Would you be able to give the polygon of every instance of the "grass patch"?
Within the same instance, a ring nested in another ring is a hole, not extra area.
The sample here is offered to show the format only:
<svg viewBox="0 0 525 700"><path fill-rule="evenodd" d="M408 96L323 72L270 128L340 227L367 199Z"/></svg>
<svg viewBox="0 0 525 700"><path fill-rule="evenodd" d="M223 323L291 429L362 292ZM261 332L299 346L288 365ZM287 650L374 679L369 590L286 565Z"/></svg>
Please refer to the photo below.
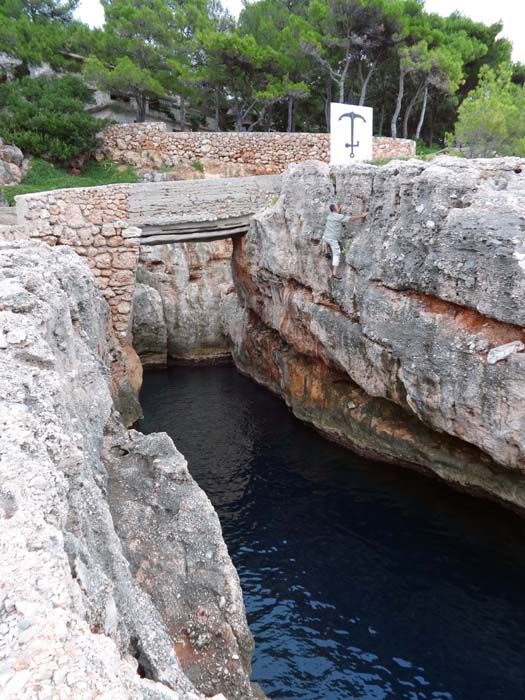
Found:
<svg viewBox="0 0 525 700"><path fill-rule="evenodd" d="M381 166L385 165L393 161L405 161L412 160L412 157L404 156L395 156L391 157L382 157L370 160L365 162L372 165Z"/></svg>
<svg viewBox="0 0 525 700"><path fill-rule="evenodd" d="M205 172L204 171L204 167L202 163L200 161L196 160L197 161L193 161L191 165L194 169L201 173Z"/></svg>
<svg viewBox="0 0 525 700"><path fill-rule="evenodd" d="M383 158L378 158L370 160L371 161L365 161L369 164L378 166L382 166L387 164L394 159L387 157L381 157Z"/></svg>
<svg viewBox="0 0 525 700"><path fill-rule="evenodd" d="M110 161L88 161L80 175L72 175L61 169L41 159L33 159L30 164L28 173L20 185L5 185L0 187L9 205L14 204L14 197L18 195L66 188L85 187L121 183L130 183L139 181L132 167L128 165L117 164Z"/></svg>
<svg viewBox="0 0 525 700"><path fill-rule="evenodd" d="M442 150L443 146L439 144L435 144L429 147L422 139L416 139L416 156L432 156L436 154Z"/></svg>

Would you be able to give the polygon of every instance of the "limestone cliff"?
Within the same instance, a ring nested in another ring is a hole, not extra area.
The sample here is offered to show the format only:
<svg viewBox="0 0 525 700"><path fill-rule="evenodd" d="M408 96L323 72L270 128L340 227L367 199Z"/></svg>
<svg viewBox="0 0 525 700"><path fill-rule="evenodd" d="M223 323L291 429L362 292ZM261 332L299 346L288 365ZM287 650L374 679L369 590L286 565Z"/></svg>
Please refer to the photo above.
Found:
<svg viewBox="0 0 525 700"><path fill-rule="evenodd" d="M234 249L234 278L238 293L225 297L223 314L235 360L240 368L282 395L295 413L335 439L367 455L429 471L457 486L492 496L512 505L525 508L525 354L520 351L525 335L525 161L517 159L482 161L443 158L427 163L419 161L393 162L382 168L370 165L333 169L316 161L289 168L278 203L256 215L249 234ZM347 212L370 211L369 219L347 224L350 240L340 282L329 279L329 263L319 252L329 202L340 201ZM512 342L506 358L494 363L493 350Z"/></svg>
<svg viewBox="0 0 525 700"><path fill-rule="evenodd" d="M169 359L188 361L214 361L229 355L227 341L221 325L220 304L222 297L233 289L231 266L232 246L231 239L212 242L188 243L141 248L136 287L133 300L133 344L145 367L165 365Z"/></svg>
<svg viewBox="0 0 525 700"><path fill-rule="evenodd" d="M111 381L110 368L119 354L110 330L108 306L96 289L94 276L85 263L69 248L20 241L0 243L0 559L0 695L7 700L66 698L195 700L221 692L230 698L251 698L249 676L252 639L246 624L238 578L222 540L219 522L210 502L189 475L186 462L165 434L146 436L125 429L111 392L122 397L124 383Z"/></svg>

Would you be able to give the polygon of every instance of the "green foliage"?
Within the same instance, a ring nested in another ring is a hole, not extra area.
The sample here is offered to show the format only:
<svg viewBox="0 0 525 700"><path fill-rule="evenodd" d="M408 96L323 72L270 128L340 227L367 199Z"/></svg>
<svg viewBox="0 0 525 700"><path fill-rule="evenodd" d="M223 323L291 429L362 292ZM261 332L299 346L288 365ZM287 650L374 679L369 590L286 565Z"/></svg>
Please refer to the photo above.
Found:
<svg viewBox="0 0 525 700"><path fill-rule="evenodd" d="M101 38L96 53L87 60L84 67L84 75L89 82L104 90L115 91L133 96L137 102L137 121L144 121L145 117L147 98L157 98L164 95L166 88L172 81L168 65L176 49L177 33L176 18L168 2L164 0L144 0L140 2L133 0L102 0L106 20L104 33Z"/></svg>
<svg viewBox="0 0 525 700"><path fill-rule="evenodd" d="M96 134L104 124L85 111L85 107L92 99L91 92L80 79L70 75L58 78L41 77L33 79L28 77L0 85L0 136L8 143L12 143L19 147L25 154L43 157L54 162L66 164L81 155L88 155L94 152L97 144Z"/></svg>
<svg viewBox="0 0 525 700"><path fill-rule="evenodd" d="M495 71L487 67L481 70L479 84L467 97L460 106L454 136L449 136L448 141L450 145L455 144L467 153L470 157L525 156L525 87L512 82L512 69L508 66Z"/></svg>
<svg viewBox="0 0 525 700"><path fill-rule="evenodd" d="M16 69L18 78L28 73L30 66L49 61L52 67L74 72L82 68L89 85L132 98L136 108L136 122L146 119L149 101L161 99L161 108L184 129L188 121L197 130L211 112L222 128L257 130L319 131L329 128L329 104L335 100L373 106L376 133L425 138L427 143L443 143L444 133L453 129L459 105L478 84L479 69L485 65L494 70L510 61L511 44L500 37L501 24L484 25L456 12L446 18L426 11L423 0L257 0L245 2L237 23L221 5L221 0L104 0L105 27L93 30L71 18L78 0L0 0L0 48L22 62ZM519 86L525 83L525 67L516 65L511 79ZM31 148L39 147L33 138Z"/></svg>
<svg viewBox="0 0 525 700"><path fill-rule="evenodd" d="M80 0L3 0L1 6L3 11L11 16L18 18L27 17L33 22L46 23L57 21L68 23L73 21L73 12L78 7Z"/></svg>
<svg viewBox="0 0 525 700"><path fill-rule="evenodd" d="M72 68L71 63L64 54L70 47L72 37L82 25L73 21L73 12L80 0L66 0L62 2L55 0L0 0L0 46L2 51L21 60L22 64L18 69L20 77L29 73L29 65L47 62L54 68Z"/></svg>
<svg viewBox="0 0 525 700"><path fill-rule="evenodd" d="M136 64L127 56L118 59L115 65L108 67L101 62L97 57L91 56L84 64L84 75L87 81L95 84L100 88L111 92L116 91L123 94L131 94L137 97L144 95L150 97L158 97L164 95L164 88L160 80L155 77L154 72L146 68L142 68Z"/></svg>
<svg viewBox="0 0 525 700"><path fill-rule="evenodd" d="M430 156L435 154L441 150L441 147L438 145L429 146L421 139L416 139L416 156Z"/></svg>
<svg viewBox="0 0 525 700"><path fill-rule="evenodd" d="M204 167L201 161L200 161L197 160L192 162L192 167L199 172L202 173L204 172Z"/></svg>
<svg viewBox="0 0 525 700"><path fill-rule="evenodd" d="M9 204L14 204L15 195L66 188L103 185L118 183L137 182L137 177L130 166L116 164L109 161L103 161L99 162L91 160L86 163L81 175L72 175L44 160L35 158L31 161L28 173L20 185L8 185L0 187L4 194Z"/></svg>

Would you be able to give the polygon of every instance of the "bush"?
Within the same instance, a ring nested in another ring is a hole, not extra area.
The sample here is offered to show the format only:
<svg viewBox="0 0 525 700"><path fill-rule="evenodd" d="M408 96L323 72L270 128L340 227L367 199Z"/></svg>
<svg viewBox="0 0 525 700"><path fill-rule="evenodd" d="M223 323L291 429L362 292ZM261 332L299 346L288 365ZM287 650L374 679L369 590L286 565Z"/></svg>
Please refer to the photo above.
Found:
<svg viewBox="0 0 525 700"><path fill-rule="evenodd" d="M470 157L521 156L525 156L525 88L512 82L512 73L510 68L503 68L496 72L484 67L480 73L480 81L476 89L470 92L458 109L458 121L455 126L455 135L447 135L447 143L458 147Z"/></svg>
<svg viewBox="0 0 525 700"><path fill-rule="evenodd" d="M90 156L97 147L97 133L105 124L85 111L86 105L92 101L92 93L79 78L72 76L31 78L27 77L0 85L0 135L5 142L15 144L26 154L43 158L62 165L67 165L80 156Z"/></svg>
<svg viewBox="0 0 525 700"><path fill-rule="evenodd" d="M439 152L443 147L439 145L428 146L423 139L420 138L416 140L416 156L428 156L433 155Z"/></svg>

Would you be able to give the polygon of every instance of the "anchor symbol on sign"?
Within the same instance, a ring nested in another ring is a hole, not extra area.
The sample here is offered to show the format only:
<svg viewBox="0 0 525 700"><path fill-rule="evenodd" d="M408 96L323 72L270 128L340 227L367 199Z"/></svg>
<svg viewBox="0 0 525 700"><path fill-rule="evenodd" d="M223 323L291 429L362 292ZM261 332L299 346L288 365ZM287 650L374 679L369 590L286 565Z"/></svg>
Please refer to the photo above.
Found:
<svg viewBox="0 0 525 700"><path fill-rule="evenodd" d="M354 141L354 137L355 123L354 125L356 119L362 119L366 124L366 119L361 115L353 112L341 114L338 121L346 117L351 118L351 136L350 143L346 143L345 147L351 149L350 154L350 158L355 158L354 149L355 148L359 147L360 143L358 140L355 144Z"/></svg>

